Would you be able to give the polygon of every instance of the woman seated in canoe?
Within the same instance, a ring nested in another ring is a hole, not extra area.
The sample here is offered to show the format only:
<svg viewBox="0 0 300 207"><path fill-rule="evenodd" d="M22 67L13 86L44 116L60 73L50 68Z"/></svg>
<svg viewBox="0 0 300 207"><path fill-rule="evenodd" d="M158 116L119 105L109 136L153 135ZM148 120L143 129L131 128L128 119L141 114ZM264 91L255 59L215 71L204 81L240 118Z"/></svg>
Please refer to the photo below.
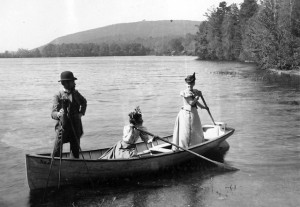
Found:
<svg viewBox="0 0 300 207"><path fill-rule="evenodd" d="M153 139L148 138L148 135L142 133L135 128L133 127L135 126L142 130L147 131L147 130L143 125L142 127L143 122L142 115L141 111L139 107L136 107L133 112L129 112L129 124L125 126L124 127L123 132L123 136L122 140L118 141L115 145L103 154L99 159L113 159L124 158L128 158L136 156L135 144L139 138L140 137L145 143L152 142Z"/></svg>
<svg viewBox="0 0 300 207"><path fill-rule="evenodd" d="M186 84L187 88L179 93L183 98L183 105L176 119L173 134L173 143L174 143L182 147L187 148L190 146L198 144L204 141L204 137L201 122L198 113L197 108L199 107L202 109L208 109L198 102L199 98L202 95L200 91L194 88L196 78L195 73L192 75L188 75L185 79ZM173 149L174 150L178 149L175 146Z"/></svg>

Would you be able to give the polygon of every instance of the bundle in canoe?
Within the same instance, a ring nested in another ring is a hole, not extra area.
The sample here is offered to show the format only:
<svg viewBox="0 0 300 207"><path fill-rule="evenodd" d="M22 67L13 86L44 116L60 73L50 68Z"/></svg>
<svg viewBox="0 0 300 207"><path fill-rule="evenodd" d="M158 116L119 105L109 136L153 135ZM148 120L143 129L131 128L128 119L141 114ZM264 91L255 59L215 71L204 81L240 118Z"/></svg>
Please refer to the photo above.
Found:
<svg viewBox="0 0 300 207"><path fill-rule="evenodd" d="M147 174L170 168L192 159L198 159L194 155L186 151L173 151L171 145L160 140L157 140L152 143L146 144L142 142L136 144L136 149L138 153L138 157L133 157L129 159L113 159L109 160L105 159L97 159L110 148L86 151L82 151L84 159L74 159L70 158L70 153L63 153L61 162L60 173L60 185L75 185L89 182L91 180L98 182L103 182L115 178L136 176L147 173ZM26 163L28 184L30 189L32 190L45 188L48 180L48 187L55 187L58 185L59 175L60 157L54 158L54 159L50 176L48 178L49 172L49 168L51 161L51 153L45 154L26 154ZM204 142L190 147L189 150L201 155L212 150L220 150L225 151L229 149L229 145L225 140L234 133L234 129L218 125L203 125L203 128L205 140ZM172 143L172 135L162 138Z"/></svg>

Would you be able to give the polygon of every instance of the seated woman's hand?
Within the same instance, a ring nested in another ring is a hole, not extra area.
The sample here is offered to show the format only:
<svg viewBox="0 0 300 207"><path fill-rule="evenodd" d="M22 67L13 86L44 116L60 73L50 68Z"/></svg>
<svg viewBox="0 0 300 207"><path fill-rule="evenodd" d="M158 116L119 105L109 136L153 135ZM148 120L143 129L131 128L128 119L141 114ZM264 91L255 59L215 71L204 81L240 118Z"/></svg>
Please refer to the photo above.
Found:
<svg viewBox="0 0 300 207"><path fill-rule="evenodd" d="M155 135L147 141L149 142L147 143L151 143L156 140L158 136L155 136Z"/></svg>
<svg viewBox="0 0 300 207"><path fill-rule="evenodd" d="M151 139L148 139L147 143L152 143L153 142L153 138L149 138Z"/></svg>

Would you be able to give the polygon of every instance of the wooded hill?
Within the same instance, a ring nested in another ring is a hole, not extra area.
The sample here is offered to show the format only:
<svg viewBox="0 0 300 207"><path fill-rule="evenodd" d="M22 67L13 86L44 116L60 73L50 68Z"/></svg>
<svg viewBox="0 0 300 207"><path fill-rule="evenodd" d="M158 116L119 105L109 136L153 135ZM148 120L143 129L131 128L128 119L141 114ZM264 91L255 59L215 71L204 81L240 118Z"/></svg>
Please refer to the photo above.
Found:
<svg viewBox="0 0 300 207"><path fill-rule="evenodd" d="M196 25L200 25L200 21L174 20L164 20L162 21L143 21L131 23L126 23L116 24L99 28L81 32L60 37L49 43L52 44L85 43L91 43L98 44L107 43L109 44L114 43L121 44L126 43L146 43L153 42L153 39L161 39L165 38L170 39L170 37L185 37L187 33L194 34L198 31ZM147 46L146 44L143 46Z"/></svg>
<svg viewBox="0 0 300 207"><path fill-rule="evenodd" d="M200 21L178 20L163 20L161 21L143 21L131 23L125 23L112 25L68 35L58 38L45 45L30 51L24 49L20 49L15 53L0 54L0 57L63 57L74 57L97 56L114 56L155 55L173 55L184 54L195 55L195 36L197 29L201 22Z"/></svg>

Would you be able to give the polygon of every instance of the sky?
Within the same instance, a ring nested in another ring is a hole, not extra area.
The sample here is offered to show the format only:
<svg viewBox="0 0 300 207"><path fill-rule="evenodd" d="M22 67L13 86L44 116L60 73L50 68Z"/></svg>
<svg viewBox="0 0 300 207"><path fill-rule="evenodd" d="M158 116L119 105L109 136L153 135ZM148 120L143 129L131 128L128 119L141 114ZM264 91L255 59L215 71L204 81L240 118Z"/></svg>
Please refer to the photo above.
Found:
<svg viewBox="0 0 300 207"><path fill-rule="evenodd" d="M20 48L25 49L32 49L46 44L59 37L78 32L110 25L114 24L143 21L170 20L189 20L202 21L206 19L204 15L207 11L213 7L217 7L222 0L1 0L0 5L0 53L6 51L16 51ZM226 0L227 4L236 3L239 5L244 0Z"/></svg>

